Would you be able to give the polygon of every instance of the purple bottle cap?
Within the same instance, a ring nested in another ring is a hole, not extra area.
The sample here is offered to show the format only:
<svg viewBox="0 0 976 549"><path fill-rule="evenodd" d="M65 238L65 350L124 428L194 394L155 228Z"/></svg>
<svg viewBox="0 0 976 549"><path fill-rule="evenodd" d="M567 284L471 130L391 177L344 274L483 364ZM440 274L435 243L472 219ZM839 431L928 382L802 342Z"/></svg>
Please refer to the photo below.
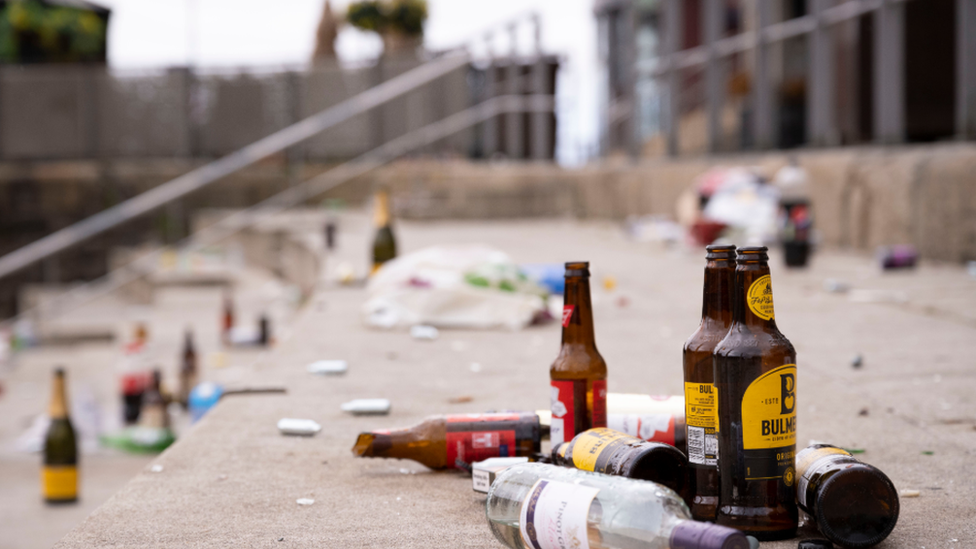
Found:
<svg viewBox="0 0 976 549"><path fill-rule="evenodd" d="M671 549L749 549L750 545L744 534L734 529L714 524L687 520L677 525L671 533Z"/></svg>

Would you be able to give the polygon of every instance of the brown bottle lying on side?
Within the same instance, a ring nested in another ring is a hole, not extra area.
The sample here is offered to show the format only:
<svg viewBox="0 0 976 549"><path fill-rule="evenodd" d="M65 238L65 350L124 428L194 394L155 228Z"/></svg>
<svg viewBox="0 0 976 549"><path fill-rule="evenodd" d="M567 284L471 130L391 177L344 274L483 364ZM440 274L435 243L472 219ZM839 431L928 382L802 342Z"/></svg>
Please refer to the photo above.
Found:
<svg viewBox="0 0 976 549"><path fill-rule="evenodd" d="M687 476L687 460L684 454L673 446L663 443L646 441L608 428L594 428L581 433L568 442L553 446L552 453L552 462L557 465L571 467L587 471L642 480L652 481L665 486L684 496Z"/></svg>
<svg viewBox="0 0 976 549"><path fill-rule="evenodd" d="M873 546L884 540L893 530L899 516L899 504L898 493L890 479L882 472L873 466L860 462L845 450L827 444L816 444L801 450L796 457L797 501L800 508L814 519L822 534L834 543L843 547L860 549Z"/></svg>
<svg viewBox="0 0 976 549"><path fill-rule="evenodd" d="M487 413L431 416L413 427L395 430L381 430L361 433L352 450L356 457L378 457L408 459L416 461L432 469L467 469L469 464L492 457L527 457L540 452L541 430L538 416L533 413Z"/></svg>

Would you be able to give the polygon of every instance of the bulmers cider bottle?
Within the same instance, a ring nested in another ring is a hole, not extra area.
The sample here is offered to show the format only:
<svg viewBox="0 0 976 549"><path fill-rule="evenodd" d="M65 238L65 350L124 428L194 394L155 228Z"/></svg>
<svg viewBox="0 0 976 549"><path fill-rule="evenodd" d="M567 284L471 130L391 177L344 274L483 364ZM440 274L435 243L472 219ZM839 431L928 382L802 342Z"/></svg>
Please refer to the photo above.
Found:
<svg viewBox="0 0 976 549"><path fill-rule="evenodd" d="M714 352L714 382L717 390L719 413L718 437L719 441L720 494L716 522L745 532L762 541L793 538L797 530L798 512L795 500L796 473L794 467L796 435L796 354L792 345L776 327L766 247L747 247L738 249L733 302L733 322L726 337L719 343Z"/></svg>
<svg viewBox="0 0 976 549"><path fill-rule="evenodd" d="M42 482L42 492L45 501L51 504L77 502L78 494L78 454L75 433L69 417L65 383L65 371L59 367L54 373L52 396L49 409L50 423L45 439L43 451Z"/></svg>
<svg viewBox="0 0 976 549"><path fill-rule="evenodd" d="M510 467L499 473L489 490L486 502L486 513L490 527L496 538L506 546L513 549L587 548L592 549L745 549L750 545L743 534L727 527L692 520L686 505L676 493L653 482L611 476L539 463L527 463Z"/></svg>
<svg viewBox="0 0 976 549"><path fill-rule="evenodd" d="M899 497L894 485L886 475L875 467L858 461L848 451L829 445L819 444L805 448L796 455L797 499L800 508L812 517L823 535L839 546L850 548L862 548L871 547L883 541L895 527L899 513Z"/></svg>
<svg viewBox="0 0 976 549"><path fill-rule="evenodd" d="M565 264L565 275L564 306L562 318L562 341L560 351L550 369L551 389L551 417L550 436L553 446L571 440L578 434L590 428L607 426L606 407L606 364L596 347L595 343L589 280L589 262L570 262Z"/></svg>
<svg viewBox="0 0 976 549"><path fill-rule="evenodd" d="M397 254L396 241L392 230L390 200L388 191L380 190L374 196L374 226L376 231L373 243L372 255L373 259L372 272L376 272L384 263L395 258Z"/></svg>
<svg viewBox="0 0 976 549"><path fill-rule="evenodd" d="M727 334L732 321L732 286L734 279L736 253L734 245L711 245L707 247L701 324L685 343L683 350L683 365L685 400L686 442L690 470L689 479L689 506L695 520L713 521L717 510L719 490L718 451L718 412L716 392L713 382L713 353L716 346Z"/></svg>
<svg viewBox="0 0 976 549"><path fill-rule="evenodd" d="M539 452L541 443L541 430L538 416L533 413L488 413L433 416L413 427L395 430L383 430L360 433L352 450L356 457L378 457L411 459L433 469L466 468L469 464L492 457L526 457Z"/></svg>
<svg viewBox="0 0 976 549"><path fill-rule="evenodd" d="M680 495L684 496L687 474L687 459L681 451L669 444L647 441L607 428L594 428L579 434L572 440L553 447L551 453L552 463L598 473L656 482L673 490Z"/></svg>

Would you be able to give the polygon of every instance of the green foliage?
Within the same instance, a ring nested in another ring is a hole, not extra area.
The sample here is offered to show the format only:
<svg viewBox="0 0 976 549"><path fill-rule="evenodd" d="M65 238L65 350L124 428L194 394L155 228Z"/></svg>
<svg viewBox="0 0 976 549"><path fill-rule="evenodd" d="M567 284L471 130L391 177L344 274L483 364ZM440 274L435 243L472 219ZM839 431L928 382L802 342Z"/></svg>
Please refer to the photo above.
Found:
<svg viewBox="0 0 976 549"><path fill-rule="evenodd" d="M427 17L427 0L363 0L349 4L347 15L347 21L354 26L361 29L380 33L391 32L397 32L410 36L423 36L423 25Z"/></svg>
<svg viewBox="0 0 976 549"><path fill-rule="evenodd" d="M66 62L95 60L100 57L105 47L106 27L104 20L92 12L69 7L56 7L46 6L35 0L10 1L0 12L0 62L16 63L37 61Z"/></svg>

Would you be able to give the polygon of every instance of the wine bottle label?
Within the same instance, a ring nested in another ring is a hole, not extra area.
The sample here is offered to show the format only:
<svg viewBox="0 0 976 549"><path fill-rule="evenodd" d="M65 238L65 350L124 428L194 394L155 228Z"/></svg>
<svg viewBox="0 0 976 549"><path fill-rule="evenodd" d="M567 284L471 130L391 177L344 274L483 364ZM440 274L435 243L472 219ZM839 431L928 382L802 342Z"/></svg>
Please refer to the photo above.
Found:
<svg viewBox="0 0 976 549"><path fill-rule="evenodd" d="M571 443L567 453L571 455L575 467L583 470L597 472L606 472L614 453L621 447L639 440L624 433L607 428L594 428L578 435Z"/></svg>
<svg viewBox="0 0 976 549"><path fill-rule="evenodd" d="M851 457L850 453L842 449L833 447L822 447L811 451L801 452L796 461L797 489L797 500L801 506L809 508L811 503L807 495L807 490L810 482L814 477L833 464L837 455Z"/></svg>
<svg viewBox="0 0 976 549"><path fill-rule="evenodd" d="M795 479L794 463L796 436L796 364L788 364L772 370L753 380L744 393L741 403L742 436L746 470L745 480L768 480L781 478L787 486L792 486Z"/></svg>
<svg viewBox="0 0 976 549"><path fill-rule="evenodd" d="M467 464L493 457L515 457L516 443L515 427L520 419L520 414L490 413L488 414L459 414L446 416L447 427L446 440L447 468L460 468L461 463Z"/></svg>
<svg viewBox="0 0 976 549"><path fill-rule="evenodd" d="M689 383L685 382L685 404L687 432L688 457L690 463L712 467L717 466L718 440L717 393L714 385L707 383Z"/></svg>
<svg viewBox="0 0 976 549"><path fill-rule="evenodd" d="M770 320L775 318L774 314L773 299L771 287L771 279L770 275L764 275L753 282L750 286L747 295L747 303L749 308L755 315L764 320Z"/></svg>
<svg viewBox="0 0 976 549"><path fill-rule="evenodd" d="M587 522L590 507L600 489L577 484L540 479L530 490L522 505L520 517L520 530L524 545L534 549L589 549Z"/></svg>
<svg viewBox="0 0 976 549"><path fill-rule="evenodd" d="M606 380L597 380L592 382L593 392L592 397L588 398L586 380L551 380L551 408L552 416L550 428L550 439L553 446L570 440L578 433L593 427L603 427L607 426L606 403ZM587 401L592 399L592 417L588 411Z"/></svg>
<svg viewBox="0 0 976 549"><path fill-rule="evenodd" d="M620 414L610 413L607 417L607 427L609 428L646 441L660 442L675 445L675 415L670 413L646 414Z"/></svg>
<svg viewBox="0 0 976 549"><path fill-rule="evenodd" d="M42 469L42 482L43 498L50 500L68 500L77 498L78 480L77 465L45 465Z"/></svg>

